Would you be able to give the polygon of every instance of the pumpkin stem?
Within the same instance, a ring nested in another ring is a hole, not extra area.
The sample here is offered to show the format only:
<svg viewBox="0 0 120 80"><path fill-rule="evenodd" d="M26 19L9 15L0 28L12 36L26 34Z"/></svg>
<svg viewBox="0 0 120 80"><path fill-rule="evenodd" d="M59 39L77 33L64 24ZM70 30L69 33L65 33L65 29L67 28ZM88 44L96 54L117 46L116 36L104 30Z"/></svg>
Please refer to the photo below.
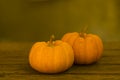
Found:
<svg viewBox="0 0 120 80"><path fill-rule="evenodd" d="M53 41L55 37L54 35L51 35L49 43L49 46L53 46L53 44L54 46Z"/></svg>
<svg viewBox="0 0 120 80"><path fill-rule="evenodd" d="M80 37L81 35L81 37L85 38L84 32L85 33L86 33L88 26L86 24L86 27L85 25L81 31Z"/></svg>

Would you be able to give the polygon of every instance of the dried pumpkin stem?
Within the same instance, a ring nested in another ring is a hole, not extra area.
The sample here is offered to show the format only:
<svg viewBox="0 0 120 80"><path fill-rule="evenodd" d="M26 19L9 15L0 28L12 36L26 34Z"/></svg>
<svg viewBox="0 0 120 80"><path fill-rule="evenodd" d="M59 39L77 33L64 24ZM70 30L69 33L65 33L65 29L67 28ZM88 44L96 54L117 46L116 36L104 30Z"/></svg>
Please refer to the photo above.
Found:
<svg viewBox="0 0 120 80"><path fill-rule="evenodd" d="M84 38L85 38L85 37L84 33L86 33L88 27L87 24L84 28L83 26L83 30L82 28L80 36Z"/></svg>
<svg viewBox="0 0 120 80"><path fill-rule="evenodd" d="M55 37L54 35L51 35L49 43L49 46L53 46L53 41Z"/></svg>

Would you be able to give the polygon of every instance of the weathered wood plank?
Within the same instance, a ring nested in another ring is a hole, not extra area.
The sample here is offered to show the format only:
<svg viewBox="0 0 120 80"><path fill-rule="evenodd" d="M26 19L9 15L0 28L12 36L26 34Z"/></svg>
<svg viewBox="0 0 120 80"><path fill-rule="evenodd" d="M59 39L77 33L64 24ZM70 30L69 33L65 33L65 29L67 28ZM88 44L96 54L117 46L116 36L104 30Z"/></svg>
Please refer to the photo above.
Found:
<svg viewBox="0 0 120 80"><path fill-rule="evenodd" d="M75 75L71 74L73 75L69 74L61 74L57 75L59 74L55 75L43 75L45 74L41 75L37 74L39 75L9 75L2 77L0 77L0 80L17 80L15 79L20 80L120 80L120 76L118 75L98 75L100 74L92 75L84 75L78 74L80 75Z"/></svg>
<svg viewBox="0 0 120 80"><path fill-rule="evenodd" d="M119 80L120 78L120 73L118 73L112 72L114 73L110 72L112 73L105 72L101 73L96 72L98 73L93 72L95 73L90 73L91 71L89 73L89 69L87 72L86 69L83 73L83 71L81 68L80 70L82 70L82 71L80 71L81 73L76 73L76 71L75 69L75 73L68 72L70 71L68 70L67 72L59 74L52 74L52 75L37 73L39 72L32 71L28 69L28 70L25 71L28 73L26 73L22 71L22 72L17 69L16 68L16 72L12 71L8 73L3 72L5 73L0 73L1 77L0 75L0 80L4 79L2 80L9 80L7 79L11 80L10 79L14 80L18 79L16 80L34 80L38 79L43 80L59 80L63 79L64 80L66 79L71 80L79 79L86 80L91 80L91 79L95 80L93 79L98 80L107 80L105 79L110 80ZM77 71L78 72L78 69Z"/></svg>
<svg viewBox="0 0 120 80"><path fill-rule="evenodd" d="M104 65L111 65L109 64L114 65L120 65L120 57L102 57L98 62L99 64Z"/></svg>
<svg viewBox="0 0 120 80"><path fill-rule="evenodd" d="M28 62L28 57L30 48L34 44L30 42L27 43L19 42L11 42L13 43L8 42L6 43L0 42L0 80L35 80L39 80L37 79L44 80L62 80L60 79L73 80L77 79L84 80L120 80L120 42L108 42L104 43L104 49L105 47L102 58L96 63L91 65L74 65L68 70L62 73L58 74L51 74L53 75L43 74L36 71L31 68Z"/></svg>
<svg viewBox="0 0 120 80"><path fill-rule="evenodd" d="M94 64L90 65L74 65L68 70L63 73L64 74L105 74L108 75L106 74L112 75L113 74L120 75L120 65L103 65L97 64ZM29 64L25 64L27 65L1 65L0 68L0 74L9 74L13 75L16 74L21 75L19 74L30 75L28 74L32 75L31 74L35 75L33 74L38 74L40 73L36 71L29 66Z"/></svg>

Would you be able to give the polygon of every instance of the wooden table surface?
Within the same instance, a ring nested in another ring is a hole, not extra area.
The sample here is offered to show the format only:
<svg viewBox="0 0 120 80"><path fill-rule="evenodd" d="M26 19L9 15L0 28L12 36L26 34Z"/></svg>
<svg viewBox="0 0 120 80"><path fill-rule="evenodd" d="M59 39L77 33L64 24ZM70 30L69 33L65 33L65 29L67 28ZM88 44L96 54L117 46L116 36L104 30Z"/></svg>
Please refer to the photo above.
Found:
<svg viewBox="0 0 120 80"><path fill-rule="evenodd" d="M74 65L68 70L62 73L56 74L43 74L38 72L34 70L29 66L28 59L29 52L33 43L23 42L0 42L0 80L120 80L120 42L110 42L104 43L104 50L102 58L96 63L91 65Z"/></svg>

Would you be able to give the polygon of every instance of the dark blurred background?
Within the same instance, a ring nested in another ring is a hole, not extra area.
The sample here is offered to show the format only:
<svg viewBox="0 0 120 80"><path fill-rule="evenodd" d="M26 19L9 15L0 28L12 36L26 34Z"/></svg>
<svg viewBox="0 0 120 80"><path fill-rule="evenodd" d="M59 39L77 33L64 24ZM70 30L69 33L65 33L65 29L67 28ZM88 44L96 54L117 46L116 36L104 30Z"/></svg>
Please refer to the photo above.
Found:
<svg viewBox="0 0 120 80"><path fill-rule="evenodd" d="M54 34L56 37L56 39L60 39L63 35L64 34L68 32L73 32L75 31L80 32L82 28L84 25L88 25L88 28L87 33L93 33L99 35L103 40L104 41L120 41L120 0L0 0L0 41L41 41L45 40L45 41L49 40L50 35Z"/></svg>

